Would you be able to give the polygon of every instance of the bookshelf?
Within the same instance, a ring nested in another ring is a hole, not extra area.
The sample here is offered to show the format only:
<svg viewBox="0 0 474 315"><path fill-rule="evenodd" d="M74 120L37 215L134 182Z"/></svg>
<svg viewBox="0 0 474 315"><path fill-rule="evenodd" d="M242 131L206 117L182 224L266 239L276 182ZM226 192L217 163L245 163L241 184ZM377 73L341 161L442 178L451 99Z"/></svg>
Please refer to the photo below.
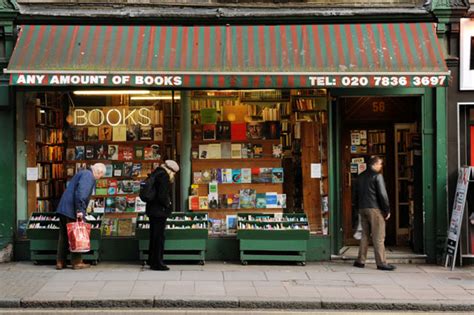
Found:
<svg viewBox="0 0 474 315"><path fill-rule="evenodd" d="M57 250L57 241L59 237L59 216L53 212L33 212L30 217L28 222L26 231L28 239L30 240L30 259L35 262L35 264L41 261L52 261L56 260ZM95 264L97 263L100 257L101 233L103 215L99 214L88 214L85 218L86 222L91 224L91 232L90 236L91 244L91 251L82 255L84 260L88 260Z"/></svg>
<svg viewBox="0 0 474 315"><path fill-rule="evenodd" d="M395 124L394 128L395 136L395 177L396 183L395 190L395 205L397 236L397 244L402 245L407 245L412 237L414 224L415 210L414 162L415 150L413 143L413 137L416 136L416 124Z"/></svg>
<svg viewBox="0 0 474 315"><path fill-rule="evenodd" d="M243 265L247 265L248 261L255 260L280 261L294 261L305 266L307 246L307 241L309 238L309 223L305 214L273 213L268 214L260 213L239 213L237 216L237 237L239 241L240 254L240 258Z"/></svg>
<svg viewBox="0 0 474 315"><path fill-rule="evenodd" d="M26 120L27 125L34 127L29 129L26 135L27 145L27 167L32 168L36 168L38 172L37 180L31 180L27 182L28 195L27 199L28 209L28 216L35 212L49 212L54 211L65 188L66 183L63 163L65 150L64 149L65 142L63 131L64 123L63 109L61 103L59 93L46 93L37 93L31 100L29 105L35 109L27 111Z"/></svg>
<svg viewBox="0 0 474 315"><path fill-rule="evenodd" d="M202 265L205 263L205 258L206 244L208 236L208 213L173 212L167 220L167 224L165 232L165 247L164 260L197 261ZM136 220L136 231L135 235L139 244L139 256L144 265L148 258L149 240L149 218L144 214L138 214Z"/></svg>

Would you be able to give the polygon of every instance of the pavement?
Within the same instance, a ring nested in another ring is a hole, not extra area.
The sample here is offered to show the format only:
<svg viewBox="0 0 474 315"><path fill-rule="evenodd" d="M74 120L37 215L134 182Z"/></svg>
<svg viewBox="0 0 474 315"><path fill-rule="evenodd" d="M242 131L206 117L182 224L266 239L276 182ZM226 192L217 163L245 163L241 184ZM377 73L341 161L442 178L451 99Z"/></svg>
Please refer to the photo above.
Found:
<svg viewBox="0 0 474 315"><path fill-rule="evenodd" d="M104 262L85 270L66 269L58 271L51 265L34 265L29 262L0 263L0 314L7 309L67 308L72 309L128 308L141 309L159 308L178 309L255 309L324 310L384 310L474 312L474 266L466 266L450 271L441 266L421 264L398 265L397 271L390 272L376 270L375 265L368 265L363 269L352 267L350 263L336 262L309 262L306 266L286 265L251 264L244 266L238 263L209 262L204 265L170 265L171 270L166 272L152 271L135 263L114 263Z"/></svg>

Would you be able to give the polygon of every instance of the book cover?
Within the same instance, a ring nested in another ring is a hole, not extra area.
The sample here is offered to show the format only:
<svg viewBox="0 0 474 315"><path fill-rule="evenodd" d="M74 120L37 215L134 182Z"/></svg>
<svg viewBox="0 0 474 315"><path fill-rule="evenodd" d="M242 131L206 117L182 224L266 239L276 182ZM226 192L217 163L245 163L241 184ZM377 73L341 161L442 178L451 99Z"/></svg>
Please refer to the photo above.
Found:
<svg viewBox="0 0 474 315"><path fill-rule="evenodd" d="M121 176L128 177L132 177L133 167L133 162L124 162L123 167L123 175Z"/></svg>
<svg viewBox="0 0 474 315"><path fill-rule="evenodd" d="M76 146L75 149L75 160L84 160L85 158L85 147L83 146Z"/></svg>
<svg viewBox="0 0 474 315"><path fill-rule="evenodd" d="M123 163L113 163L113 176L115 177L119 177L123 176Z"/></svg>
<svg viewBox="0 0 474 315"><path fill-rule="evenodd" d="M223 142L219 145L221 145L221 158L224 159L230 159L232 157L231 152L231 143L229 142Z"/></svg>
<svg viewBox="0 0 474 315"><path fill-rule="evenodd" d="M278 208L282 208L285 209L286 207L286 194L278 194L277 197L277 206Z"/></svg>
<svg viewBox="0 0 474 315"><path fill-rule="evenodd" d="M241 183L241 169L232 169L232 179L233 183Z"/></svg>
<svg viewBox="0 0 474 315"><path fill-rule="evenodd" d="M141 174L142 164L140 163L134 163L132 168L132 172L131 176L133 177L137 177Z"/></svg>
<svg viewBox="0 0 474 315"><path fill-rule="evenodd" d="M263 156L263 148L262 144L253 144L252 147L253 157L256 158L262 158Z"/></svg>
<svg viewBox="0 0 474 315"><path fill-rule="evenodd" d="M101 160L107 160L108 158L108 145L104 144L100 144L96 146L95 147L95 155L96 159Z"/></svg>
<svg viewBox="0 0 474 315"><path fill-rule="evenodd" d="M218 183L222 183L222 173L223 169L219 168L217 169L216 170L217 174L216 175L216 180Z"/></svg>
<svg viewBox="0 0 474 315"><path fill-rule="evenodd" d="M217 120L217 110L214 108L202 108L201 110L200 108L201 124L216 124Z"/></svg>
<svg viewBox="0 0 474 315"><path fill-rule="evenodd" d="M114 195L118 193L118 181L115 179L111 179L109 180L108 181L108 187L107 194L110 195Z"/></svg>
<svg viewBox="0 0 474 315"><path fill-rule="evenodd" d="M208 208L211 209L217 209L218 207L218 196L210 195L208 195Z"/></svg>
<svg viewBox="0 0 474 315"><path fill-rule="evenodd" d="M133 194L138 194L140 192L140 188L141 182L138 180L134 180L132 183L133 187L132 189Z"/></svg>
<svg viewBox="0 0 474 315"><path fill-rule="evenodd" d="M67 177L71 177L74 176L75 172L75 165L71 164L67 164L66 167L66 175Z"/></svg>
<svg viewBox="0 0 474 315"><path fill-rule="evenodd" d="M218 207L222 209L226 209L229 208L228 199L226 194L220 194L219 197L218 203Z"/></svg>
<svg viewBox="0 0 474 315"><path fill-rule="evenodd" d="M212 178L211 171L210 169L205 169L201 171L201 182L206 184L211 182Z"/></svg>
<svg viewBox="0 0 474 315"><path fill-rule="evenodd" d="M201 144L200 146L199 144L199 159L207 159L208 157L208 145Z"/></svg>
<svg viewBox="0 0 474 315"><path fill-rule="evenodd" d="M76 163L75 166L75 173L78 173L79 171L87 169L87 163Z"/></svg>
<svg viewBox="0 0 474 315"><path fill-rule="evenodd" d="M239 207L242 209L248 209L255 208L256 206L256 193L255 189L241 189L239 195Z"/></svg>
<svg viewBox="0 0 474 315"><path fill-rule="evenodd" d="M259 177L259 183L272 183L273 175L273 169L271 168L260 168Z"/></svg>
<svg viewBox="0 0 474 315"><path fill-rule="evenodd" d="M220 159L221 157L221 147L220 143L215 143L213 144L207 144L208 152L207 158L210 159Z"/></svg>
<svg viewBox="0 0 474 315"><path fill-rule="evenodd" d="M218 173L217 169L210 169L211 177L211 182L218 182Z"/></svg>
<svg viewBox="0 0 474 315"><path fill-rule="evenodd" d="M203 127L203 140L216 140L216 125L214 124L204 124Z"/></svg>
<svg viewBox="0 0 474 315"><path fill-rule="evenodd" d="M133 196L127 196L126 199L126 204L127 204L126 208L126 212L135 212L135 206L136 198Z"/></svg>
<svg viewBox="0 0 474 315"><path fill-rule="evenodd" d="M144 159L144 147L140 145L138 145L134 147L134 151L135 159L140 160Z"/></svg>
<svg viewBox="0 0 474 315"><path fill-rule="evenodd" d="M105 174L104 175L105 178L112 177L113 175L113 165L111 164L105 164L106 170Z"/></svg>
<svg viewBox="0 0 474 315"><path fill-rule="evenodd" d="M244 143L242 144L241 145L241 154L242 158L246 159L247 158L254 158L253 146L252 143Z"/></svg>
<svg viewBox="0 0 474 315"><path fill-rule="evenodd" d="M279 121L267 121L266 120L264 129L265 131L264 138L269 139L280 139L281 130L281 126Z"/></svg>
<svg viewBox="0 0 474 315"><path fill-rule="evenodd" d="M275 143L272 147L272 157L277 158L282 158L283 151L282 144L275 145Z"/></svg>
<svg viewBox="0 0 474 315"><path fill-rule="evenodd" d="M66 160L71 161L73 161L75 158L75 148L69 148L69 146L66 150Z"/></svg>
<svg viewBox="0 0 474 315"><path fill-rule="evenodd" d="M283 168L273 168L272 171L272 182L275 183L283 183L284 181L284 172Z"/></svg>
<svg viewBox="0 0 474 315"><path fill-rule="evenodd" d="M105 198L95 198L94 201L93 212L96 213L104 213L105 211Z"/></svg>
<svg viewBox="0 0 474 315"><path fill-rule="evenodd" d="M234 209L238 209L239 207L240 202L240 198L239 194L230 194L229 200L227 201L230 201L231 208Z"/></svg>
<svg viewBox="0 0 474 315"><path fill-rule="evenodd" d="M218 121L216 127L216 139L219 140L230 140L231 138L231 126L230 122L226 121Z"/></svg>
<svg viewBox="0 0 474 315"><path fill-rule="evenodd" d="M256 208L262 209L266 208L266 194L264 193L257 193L256 196Z"/></svg>
<svg viewBox="0 0 474 315"><path fill-rule="evenodd" d="M163 140L163 128L161 127L154 127L153 130L153 140L155 141L162 142Z"/></svg>
<svg viewBox="0 0 474 315"><path fill-rule="evenodd" d="M153 128L150 126L141 126L140 129L139 140L145 141L152 140L154 135L153 132Z"/></svg>
<svg viewBox="0 0 474 315"><path fill-rule="evenodd" d="M227 234L232 234L236 233L237 229L237 215L226 215L226 220Z"/></svg>
<svg viewBox="0 0 474 315"><path fill-rule="evenodd" d="M199 208L200 210L204 210L209 209L208 204L208 200L207 196L200 196L198 197L199 199Z"/></svg>
<svg viewBox="0 0 474 315"><path fill-rule="evenodd" d="M105 213L111 213L115 212L116 207L115 206L115 197L109 197L105 198Z"/></svg>
<svg viewBox="0 0 474 315"><path fill-rule="evenodd" d="M146 208L146 203L141 200L140 197L137 196L135 202L135 211L138 212L145 212Z"/></svg>
<svg viewBox="0 0 474 315"><path fill-rule="evenodd" d="M134 150L132 146L125 146L121 145L120 147L119 145L119 160L125 161L129 161L133 160L134 156Z"/></svg>
<svg viewBox="0 0 474 315"><path fill-rule="evenodd" d="M101 141L111 141L112 139L112 127L107 125L103 125L99 127L99 133L98 140Z"/></svg>
<svg viewBox="0 0 474 315"><path fill-rule="evenodd" d="M72 137L73 141L81 142L85 141L85 129L83 128L73 128L72 131Z"/></svg>
<svg viewBox="0 0 474 315"><path fill-rule="evenodd" d="M195 171L197 172L193 172L193 183L196 184L202 184L202 172L200 171Z"/></svg>
<svg viewBox="0 0 474 315"><path fill-rule="evenodd" d="M251 168L242 168L241 171L241 183L251 183L252 181L252 177Z"/></svg>
<svg viewBox="0 0 474 315"><path fill-rule="evenodd" d="M130 219L124 218L121 218L117 219L117 235L120 236L132 236L133 234L133 227L132 220Z"/></svg>
<svg viewBox="0 0 474 315"><path fill-rule="evenodd" d="M88 127L87 130L87 141L97 141L99 138L99 134L98 127Z"/></svg>
<svg viewBox="0 0 474 315"><path fill-rule="evenodd" d="M238 159L242 158L242 144L238 143L232 143L231 146L231 158L234 159Z"/></svg>
<svg viewBox="0 0 474 315"><path fill-rule="evenodd" d="M85 159L95 159L95 149L93 145L86 145L85 148Z"/></svg>
<svg viewBox="0 0 474 315"><path fill-rule="evenodd" d="M222 183L227 183L225 184L233 183L232 174L232 169L228 168L221 170L221 179Z"/></svg>
<svg viewBox="0 0 474 315"><path fill-rule="evenodd" d="M120 125L118 126L113 126L112 129L112 140L115 142L122 142L127 141L127 127L124 125Z"/></svg>
<svg viewBox="0 0 474 315"><path fill-rule="evenodd" d="M243 141L247 139L246 132L246 123L231 123L231 140L234 141Z"/></svg>
<svg viewBox="0 0 474 315"><path fill-rule="evenodd" d="M278 194L274 192L267 192L266 195L266 207L269 208L277 208L278 202L278 198L277 196Z"/></svg>
<svg viewBox="0 0 474 315"><path fill-rule="evenodd" d="M190 190L190 195L193 195L198 196L199 194L199 185L197 184L192 184Z"/></svg>
<svg viewBox="0 0 474 315"><path fill-rule="evenodd" d="M200 206L199 200L199 196L195 195L191 196L189 196L189 209L192 210L198 210L200 209L199 204Z"/></svg>
<svg viewBox="0 0 474 315"><path fill-rule="evenodd" d="M152 160L160 160L161 158L161 150L160 145L156 144L152 144L154 145L151 145L152 153L152 157L151 155Z"/></svg>
<svg viewBox="0 0 474 315"><path fill-rule="evenodd" d="M195 141L201 141L202 139L203 130L202 125L192 125L192 140Z"/></svg>
<svg viewBox="0 0 474 315"><path fill-rule="evenodd" d="M263 123L257 122L249 122L246 127L246 133L247 139L262 139L264 136L264 127Z"/></svg>
<svg viewBox="0 0 474 315"><path fill-rule="evenodd" d="M127 207L127 200L125 196L118 196L120 197L116 197L116 212L125 212Z"/></svg>
<svg viewBox="0 0 474 315"><path fill-rule="evenodd" d="M108 145L108 158L111 160L118 160L118 156L119 146L117 145Z"/></svg>
<svg viewBox="0 0 474 315"><path fill-rule="evenodd" d="M133 181L131 180L122 180L118 182L118 194L132 194L133 192Z"/></svg>
<svg viewBox="0 0 474 315"><path fill-rule="evenodd" d="M214 199L217 203L218 197L218 183L214 181L213 181L209 183L208 187L209 191L208 196L209 200Z"/></svg>
<svg viewBox="0 0 474 315"><path fill-rule="evenodd" d="M146 146L148 147L144 147L144 159L147 160L153 160L153 150L151 146Z"/></svg>
<svg viewBox="0 0 474 315"><path fill-rule="evenodd" d="M106 179L100 179L96 181L95 194L95 195L99 196L108 194L108 180Z"/></svg>
<svg viewBox="0 0 474 315"><path fill-rule="evenodd" d="M126 128L126 141L136 141L140 140L140 126L136 125L128 125Z"/></svg>

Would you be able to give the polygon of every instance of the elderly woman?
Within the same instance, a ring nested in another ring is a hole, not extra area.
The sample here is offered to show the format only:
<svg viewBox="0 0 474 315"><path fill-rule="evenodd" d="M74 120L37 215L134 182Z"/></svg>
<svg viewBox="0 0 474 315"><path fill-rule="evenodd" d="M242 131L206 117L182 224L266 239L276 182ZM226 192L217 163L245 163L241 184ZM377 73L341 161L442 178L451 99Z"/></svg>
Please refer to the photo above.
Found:
<svg viewBox="0 0 474 315"><path fill-rule="evenodd" d="M57 209L57 213L60 219L60 230L58 243L56 269L60 270L66 267L66 263L68 248L67 223L73 222L85 216L87 207L97 179L99 179L106 173L106 168L104 164L100 163L96 163L88 169L79 171L70 181L66 189L61 198ZM80 253L71 253L71 263L73 269L83 269L91 266L82 262L82 258Z"/></svg>

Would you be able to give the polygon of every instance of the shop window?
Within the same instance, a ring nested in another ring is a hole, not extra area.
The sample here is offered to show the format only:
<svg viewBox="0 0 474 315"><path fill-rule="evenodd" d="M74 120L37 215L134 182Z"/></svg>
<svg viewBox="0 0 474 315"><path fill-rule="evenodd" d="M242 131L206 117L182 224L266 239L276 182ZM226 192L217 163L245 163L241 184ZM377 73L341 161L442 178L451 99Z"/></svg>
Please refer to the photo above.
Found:
<svg viewBox="0 0 474 315"><path fill-rule="evenodd" d="M5 37L5 32L4 27L1 27L0 25L0 60L4 60L6 58L5 43L6 38Z"/></svg>

